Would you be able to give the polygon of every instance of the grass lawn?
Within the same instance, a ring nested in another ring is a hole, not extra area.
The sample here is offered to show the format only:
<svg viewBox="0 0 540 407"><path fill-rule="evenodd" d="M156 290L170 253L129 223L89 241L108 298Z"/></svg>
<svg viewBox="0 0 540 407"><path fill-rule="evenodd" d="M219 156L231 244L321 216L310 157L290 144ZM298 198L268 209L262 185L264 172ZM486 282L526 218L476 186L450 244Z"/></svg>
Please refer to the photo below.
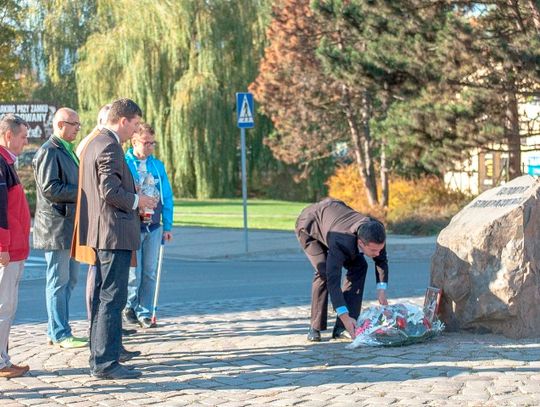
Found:
<svg viewBox="0 0 540 407"><path fill-rule="evenodd" d="M174 226L216 227L227 228L243 228L243 210L242 199L229 199L195 200L180 199L175 201ZM248 228L255 229L293 230L296 219L302 210L308 203L271 200L247 200Z"/></svg>

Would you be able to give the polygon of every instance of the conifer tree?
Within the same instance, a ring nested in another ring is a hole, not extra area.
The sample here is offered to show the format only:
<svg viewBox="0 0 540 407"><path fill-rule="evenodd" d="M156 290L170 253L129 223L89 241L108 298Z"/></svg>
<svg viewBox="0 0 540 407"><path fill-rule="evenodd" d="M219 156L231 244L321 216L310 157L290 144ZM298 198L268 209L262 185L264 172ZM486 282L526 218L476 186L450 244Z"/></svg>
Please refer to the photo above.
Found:
<svg viewBox="0 0 540 407"><path fill-rule="evenodd" d="M484 115L488 114L493 124L501 128L503 137L499 140L507 145L509 161L509 179L521 175L521 139L531 135L519 121L525 118L519 114L519 105L533 97L540 98L540 49L539 2L530 0L493 0L485 2L471 2L465 5L456 1L450 1L459 11L461 18L457 19L453 31L463 38L462 47L465 58L458 56L453 60L449 60L445 72L453 89L475 89L481 96L488 92L490 96L483 101Z"/></svg>
<svg viewBox="0 0 540 407"><path fill-rule="evenodd" d="M512 178L521 174L521 138L534 135L529 131L532 127L523 122L526 118L518 114L518 105L535 96L540 97L540 40L537 21L538 4L528 1L514 1L462 2L458 1L432 2L424 0L420 3L424 9L444 6L448 9L446 22L437 32L438 51L435 55L435 64L439 73L439 80L427 86L415 100L398 103L390 112L386 121L380 125L378 130L393 139L392 153L402 170L420 165L431 171L443 171L451 167L456 162L466 159L473 148L500 149L509 153L509 177Z"/></svg>
<svg viewBox="0 0 540 407"><path fill-rule="evenodd" d="M257 81L251 87L261 102L265 112L271 116L279 133L270 143L276 156L289 162L311 162L330 155L337 142L348 141L365 187L370 205L379 204L374 163L378 157L384 157L385 148L372 137L371 124L374 119L383 119L395 98L407 98L419 92L421 85L434 77L426 56L434 39L431 30L437 13L421 16L408 2L360 1L331 1L283 0L274 10L274 17L268 32L269 42ZM383 170L383 205L387 203L388 193Z"/></svg>

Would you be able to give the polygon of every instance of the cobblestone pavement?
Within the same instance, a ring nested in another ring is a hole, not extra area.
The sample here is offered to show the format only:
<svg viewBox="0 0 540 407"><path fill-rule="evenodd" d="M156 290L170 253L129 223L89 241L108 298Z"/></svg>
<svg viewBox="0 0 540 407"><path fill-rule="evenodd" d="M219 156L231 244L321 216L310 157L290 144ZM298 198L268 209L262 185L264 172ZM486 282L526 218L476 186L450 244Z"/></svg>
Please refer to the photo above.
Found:
<svg viewBox="0 0 540 407"><path fill-rule="evenodd" d="M180 303L166 306L160 311L159 328L140 333L125 340L127 349L140 349L144 354L128 363L143 371L143 377L136 380L104 381L89 377L87 365L88 349L64 350L46 345L45 323L14 325L11 337L11 355L14 363L28 363L32 369L27 377L0 381L0 407L33 405L108 406L151 405L168 406L233 406L256 405L283 406L295 405L316 406L422 405L443 406L540 406L540 345L534 340L513 340L498 336L446 333L430 342L399 348L367 348L348 350L345 342L328 340L330 333L324 332L322 343L312 344L305 341L308 311L307 298L261 298L244 301L236 300L213 302ZM86 327L84 321L74 321L75 333L83 333ZM417 304L421 298L408 298Z"/></svg>

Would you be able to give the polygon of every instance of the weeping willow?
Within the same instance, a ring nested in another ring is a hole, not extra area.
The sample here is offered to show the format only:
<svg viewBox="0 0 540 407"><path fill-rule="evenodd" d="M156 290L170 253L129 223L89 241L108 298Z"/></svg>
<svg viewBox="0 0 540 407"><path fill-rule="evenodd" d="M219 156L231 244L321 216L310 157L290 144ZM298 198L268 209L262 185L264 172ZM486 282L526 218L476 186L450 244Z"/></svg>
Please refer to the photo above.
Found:
<svg viewBox="0 0 540 407"><path fill-rule="evenodd" d="M145 120L154 126L160 146L157 155L165 162L177 196L200 198L234 196L239 188L239 132L235 124L235 92L244 91L256 75L257 66L263 52L265 24L269 15L269 0L97 0L95 18L98 23L93 33L79 50L79 61L76 66L79 106L83 116L93 120L100 106L119 97L131 97L143 108ZM269 127L264 125L248 131L250 168L252 182L257 179L257 162L269 153L262 147L262 139Z"/></svg>

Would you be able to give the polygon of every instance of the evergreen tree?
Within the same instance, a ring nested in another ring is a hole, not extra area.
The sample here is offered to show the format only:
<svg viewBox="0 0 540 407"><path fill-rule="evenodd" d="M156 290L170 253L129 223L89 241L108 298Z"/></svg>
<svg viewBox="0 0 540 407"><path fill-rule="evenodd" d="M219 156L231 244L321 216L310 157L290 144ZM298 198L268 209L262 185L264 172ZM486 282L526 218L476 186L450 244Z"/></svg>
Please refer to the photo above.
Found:
<svg viewBox="0 0 540 407"><path fill-rule="evenodd" d="M465 58L456 58L446 66L446 74L451 88L460 90L469 89L479 90L480 96L489 91L490 97L484 100L484 114L488 114L493 124L502 128L503 138L499 140L506 143L509 159L509 175L511 179L521 174L521 138L529 136L524 126L520 126L519 104L524 102L532 96L540 97L540 51L539 2L530 0L494 0L485 2L471 2L465 5L455 1L450 2L460 11L461 18L456 20L454 31L463 39L462 48L466 54ZM468 63L462 64L463 59Z"/></svg>
<svg viewBox="0 0 540 407"><path fill-rule="evenodd" d="M385 134L373 134L373 124L385 119L390 108L396 100L409 100L415 97L423 87L437 79L437 70L432 61L436 40L435 33L445 21L445 11L443 7L427 9L418 8L418 2L413 0L387 1L337 0L317 0L312 5L335 30L323 37L318 52L328 75L340 81L348 99L354 98L356 102L344 106L351 134L359 134L352 138L355 154L364 157L365 179L369 179L368 185L376 185L373 163L377 157L380 161L382 192L382 205L387 206L389 197L387 152L390 141ZM361 170L360 160L356 159Z"/></svg>
<svg viewBox="0 0 540 407"><path fill-rule="evenodd" d="M264 111L271 116L279 133L270 143L276 156L289 162L312 162L330 155L338 142L348 141L366 189L369 204L375 205L379 203L374 164L378 157L382 157L383 205L388 201L387 179L384 162L385 144L372 138L371 126L372 120L383 119L395 98L409 98L420 91L422 85L435 77L429 63L430 48L435 40L431 30L441 17L440 13L416 10L410 2L362 1L314 1L311 8L308 0L285 0L276 7L268 35L270 42L260 69L260 75L251 87L263 105Z"/></svg>
<svg viewBox="0 0 540 407"><path fill-rule="evenodd" d="M518 114L518 106L533 96L540 97L540 42L538 22L538 4L531 1L514 1L462 2L458 1L434 2L423 0L421 5L426 9L443 6L448 10L446 23L437 32L438 51L434 62L439 72L439 80L424 89L417 99L397 104L378 130L396 140L391 151L403 170L419 164L432 171L443 171L451 167L457 161L463 161L474 147L497 149L497 144L505 144L503 151L509 152L509 175L511 179L521 174L521 138L531 135L530 128Z"/></svg>

